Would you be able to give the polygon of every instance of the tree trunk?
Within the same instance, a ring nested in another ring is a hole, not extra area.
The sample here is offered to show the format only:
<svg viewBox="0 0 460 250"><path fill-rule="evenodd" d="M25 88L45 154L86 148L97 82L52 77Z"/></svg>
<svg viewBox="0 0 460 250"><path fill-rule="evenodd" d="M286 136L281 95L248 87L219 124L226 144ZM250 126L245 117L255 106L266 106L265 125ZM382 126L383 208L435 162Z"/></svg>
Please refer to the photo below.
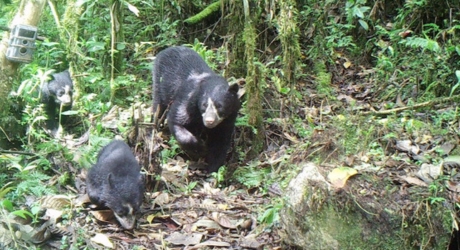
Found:
<svg viewBox="0 0 460 250"><path fill-rule="evenodd" d="M255 57L255 53L257 41L257 33L256 24L259 19L257 13L249 13L250 11L249 6L244 5L245 23L243 34L243 39L245 43L245 57L247 64L246 86L247 92L247 104L246 108L248 116L248 122L251 127L256 128L254 133L252 134L251 149L248 156L251 158L256 157L263 149L263 145L265 134L263 123L262 104L263 91L261 86L263 81L263 75L255 63L257 60Z"/></svg>
<svg viewBox="0 0 460 250"><path fill-rule="evenodd" d="M280 1L280 12L277 19L279 36L281 42L282 50L282 56L284 76L285 83L294 91L295 85L295 77L298 70L298 63L301 54L300 50L299 39L299 33L297 21L297 11L298 13L295 2L296 1L289 0L285 1ZM292 95L293 91L290 92Z"/></svg>
<svg viewBox="0 0 460 250"><path fill-rule="evenodd" d="M121 46L118 46L124 43L123 23L124 21L123 13L123 9L122 2L118 0L112 0L110 12L111 16L111 51L110 55L111 61L111 78L110 82L111 92L111 100L115 99L115 92L116 88L114 83L116 76L122 72L123 60L123 55L120 50Z"/></svg>
<svg viewBox="0 0 460 250"><path fill-rule="evenodd" d="M60 28L60 41L66 44L66 59L69 63L69 69L72 76L77 72L81 72L85 70L83 67L83 63L79 63L79 55L81 55L80 48L77 42L78 41L79 19L83 10L81 6L76 3L76 0L68 0L66 3L66 10L63 17L62 24L62 28ZM73 78L74 88L73 98L77 100L81 92L80 88L80 84L78 84L78 78ZM58 20L57 22L57 26L60 27Z"/></svg>
<svg viewBox="0 0 460 250"><path fill-rule="evenodd" d="M18 118L14 116L15 112L11 112L12 103L8 98L10 92L12 88L14 80L17 75L17 70L19 66L19 63L8 61L5 56L7 49L9 38L9 34L5 36L0 44L0 122L0 148L10 148L13 141L20 135L23 130L19 123ZM16 14L10 25L10 29L14 27L17 24L21 24L33 26L37 26L45 4L46 0L23 0L19 6Z"/></svg>
<svg viewBox="0 0 460 250"><path fill-rule="evenodd" d="M124 20L123 7L122 2L117 0L113 0L111 10L112 34L112 43L111 47L112 55L111 53L112 63L112 77L114 78L122 72L123 68L123 53L120 51L124 42L124 37L123 26Z"/></svg>

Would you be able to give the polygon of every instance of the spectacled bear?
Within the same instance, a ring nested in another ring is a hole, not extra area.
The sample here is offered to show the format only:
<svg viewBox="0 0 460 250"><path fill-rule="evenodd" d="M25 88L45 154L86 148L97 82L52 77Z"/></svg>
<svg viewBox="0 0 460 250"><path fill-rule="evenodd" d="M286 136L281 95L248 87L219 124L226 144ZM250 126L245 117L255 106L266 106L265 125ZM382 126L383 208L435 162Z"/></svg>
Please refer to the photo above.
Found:
<svg viewBox="0 0 460 250"><path fill-rule="evenodd" d="M46 127L50 131L53 136L57 134L61 124L60 111L67 111L71 109L72 104L73 82L71 78L68 70L58 73L52 75L52 79L48 82L44 83L41 88L41 101L45 106L45 111L47 116Z"/></svg>
<svg viewBox="0 0 460 250"><path fill-rule="evenodd" d="M122 226L129 230L133 228L135 223L135 215L139 210L143 200L145 186L143 177L140 172L141 168L131 150L129 146L124 142L120 140L113 140L99 152L97 162L88 172L86 182L88 194L91 202L99 206L108 207L113 211L115 216Z"/></svg>
<svg viewBox="0 0 460 250"><path fill-rule="evenodd" d="M208 172L216 172L220 166L224 164L227 153L231 145L231 140L240 106L240 102L237 93L239 88L237 84L230 85L223 77L216 74L196 52L189 48L182 46L174 46L161 51L154 60L153 73L153 104L154 110L159 109L160 118L168 107L167 121L169 129L182 149L189 155L196 158L205 157Z"/></svg>

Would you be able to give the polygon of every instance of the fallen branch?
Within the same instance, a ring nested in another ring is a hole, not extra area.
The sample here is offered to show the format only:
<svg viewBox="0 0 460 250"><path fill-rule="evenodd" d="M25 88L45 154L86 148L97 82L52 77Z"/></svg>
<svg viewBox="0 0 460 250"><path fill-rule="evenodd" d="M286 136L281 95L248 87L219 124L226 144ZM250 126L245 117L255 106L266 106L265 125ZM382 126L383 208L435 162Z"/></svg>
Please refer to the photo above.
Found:
<svg viewBox="0 0 460 250"><path fill-rule="evenodd" d="M454 101L460 100L460 95L455 95L455 96L439 98L429 101L409 106L396 108L387 110L375 111L369 111L363 112L360 114L367 115L385 115L397 113L401 112L405 110L417 109L419 108L431 106L436 104Z"/></svg>
<svg viewBox="0 0 460 250"><path fill-rule="evenodd" d="M216 12L220 10L221 2L219 1L215 1L217 2L212 3L209 5L207 7L197 14L184 20L185 23L190 24L195 24L201 21L205 18L212 14L212 13Z"/></svg>

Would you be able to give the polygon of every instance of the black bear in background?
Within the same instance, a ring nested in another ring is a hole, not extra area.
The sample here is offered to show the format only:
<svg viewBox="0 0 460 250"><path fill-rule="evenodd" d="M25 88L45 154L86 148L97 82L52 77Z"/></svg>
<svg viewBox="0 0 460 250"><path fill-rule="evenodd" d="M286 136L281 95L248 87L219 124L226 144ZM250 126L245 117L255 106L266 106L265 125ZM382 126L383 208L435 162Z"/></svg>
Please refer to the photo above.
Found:
<svg viewBox="0 0 460 250"><path fill-rule="evenodd" d="M231 145L231 140L240 104L237 93L239 88L237 84L229 85L225 79L213 72L199 54L189 48L181 46L167 48L160 52L156 57L153 68L153 105L154 113L158 108L160 118L169 106L169 111L167 117L167 122L170 130L182 149L190 156L196 158L205 157L208 172L216 172L220 166L224 164L228 150Z"/></svg>
<svg viewBox="0 0 460 250"><path fill-rule="evenodd" d="M46 129L50 131L53 136L57 134L61 124L59 121L62 119L60 113L66 111L70 110L72 105L73 83L68 70L64 71L59 73L53 74L50 81L43 84L41 88L41 101L45 106L45 110L47 117L46 125Z"/></svg>
<svg viewBox="0 0 460 250"><path fill-rule="evenodd" d="M113 140L100 151L98 155L97 163L89 170L86 178L87 192L91 202L99 206L110 208L121 225L128 230L134 228L136 214L142 204L145 186L143 177L140 172L141 168L131 150L129 146L124 142L120 140Z"/></svg>

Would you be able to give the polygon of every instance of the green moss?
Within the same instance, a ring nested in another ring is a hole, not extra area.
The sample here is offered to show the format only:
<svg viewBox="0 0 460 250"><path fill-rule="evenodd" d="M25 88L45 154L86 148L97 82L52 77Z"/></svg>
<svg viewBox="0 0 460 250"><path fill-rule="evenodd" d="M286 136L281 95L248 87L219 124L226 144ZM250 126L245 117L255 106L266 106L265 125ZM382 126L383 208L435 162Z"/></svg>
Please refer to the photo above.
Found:
<svg viewBox="0 0 460 250"><path fill-rule="evenodd" d="M280 13L277 18L278 30L282 48L282 59L285 84L292 85L295 83L296 78L299 74L300 57L301 53L299 41L299 31L297 18L298 14L295 1L290 0L286 1L280 1Z"/></svg>
<svg viewBox="0 0 460 250"><path fill-rule="evenodd" d="M324 62L320 60L318 60L314 65L314 69L316 76L316 80L317 86L316 86L318 93L319 94L324 95L329 97L327 98L333 97L332 93L331 82L332 77L330 72L327 71L326 66Z"/></svg>
<svg viewBox="0 0 460 250"><path fill-rule="evenodd" d="M298 203L287 204L281 215L284 225L286 242L308 249L380 249L384 250L405 249L446 249L450 240L452 218L450 214L450 209L439 203L431 204L425 188L414 187L407 191L411 201L401 197L398 188L392 191L393 182L387 182L379 176L371 174L363 174L348 182L345 190L329 193L321 188L316 188L308 185L302 201ZM387 190L385 193L380 190Z"/></svg>
<svg viewBox="0 0 460 250"><path fill-rule="evenodd" d="M217 1L213 3L207 6L207 7L197 14L184 20L185 23L190 24L195 24L199 22L207 17L213 13L217 11L219 11L221 4L220 6L221 1Z"/></svg>

